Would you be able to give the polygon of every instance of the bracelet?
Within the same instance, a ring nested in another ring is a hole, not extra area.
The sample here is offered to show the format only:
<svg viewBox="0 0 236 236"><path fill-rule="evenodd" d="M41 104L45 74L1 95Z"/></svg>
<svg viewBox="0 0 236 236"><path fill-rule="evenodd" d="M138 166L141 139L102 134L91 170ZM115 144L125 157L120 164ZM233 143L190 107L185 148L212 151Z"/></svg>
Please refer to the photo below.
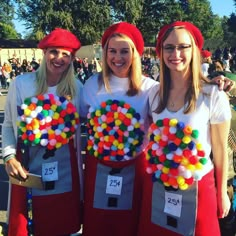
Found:
<svg viewBox="0 0 236 236"><path fill-rule="evenodd" d="M15 158L15 154L10 154L10 155L3 157L3 161L5 165L6 164L8 160L9 161L11 159Z"/></svg>

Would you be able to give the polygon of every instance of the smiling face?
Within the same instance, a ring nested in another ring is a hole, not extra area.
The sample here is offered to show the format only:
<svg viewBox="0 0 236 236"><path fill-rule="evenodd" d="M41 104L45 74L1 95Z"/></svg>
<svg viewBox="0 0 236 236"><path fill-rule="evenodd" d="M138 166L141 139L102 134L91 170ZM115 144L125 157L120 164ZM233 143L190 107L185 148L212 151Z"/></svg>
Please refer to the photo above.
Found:
<svg viewBox="0 0 236 236"><path fill-rule="evenodd" d="M190 68L190 64L192 59L192 42L189 33L184 29L174 29L169 35L163 43L163 59L166 65L171 71L172 72L182 72L184 73L189 72Z"/></svg>
<svg viewBox="0 0 236 236"><path fill-rule="evenodd" d="M49 77L60 77L68 68L73 58L72 54L68 51L63 49L57 48L48 48L44 50L44 52L46 61L47 71Z"/></svg>
<svg viewBox="0 0 236 236"><path fill-rule="evenodd" d="M108 44L107 53L107 63L114 75L121 78L129 77L129 73L132 62L132 58L133 54L132 49L128 41L118 36L115 36L110 39Z"/></svg>

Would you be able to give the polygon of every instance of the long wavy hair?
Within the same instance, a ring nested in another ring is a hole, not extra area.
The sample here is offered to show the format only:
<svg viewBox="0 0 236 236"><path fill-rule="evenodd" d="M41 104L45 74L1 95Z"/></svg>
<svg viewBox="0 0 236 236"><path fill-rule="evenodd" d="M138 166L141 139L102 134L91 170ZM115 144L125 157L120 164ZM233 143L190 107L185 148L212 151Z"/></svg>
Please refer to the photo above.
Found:
<svg viewBox="0 0 236 236"><path fill-rule="evenodd" d="M185 104L187 104L184 109L184 114L190 113L195 110L196 106L197 99L204 83L211 83L203 74L201 70L201 56L199 48L196 45L193 37L184 27L180 26L175 26L177 27L170 28L164 36L161 44L162 45L169 35L173 30L184 29L188 32L191 40L192 50L192 60L190 64L191 70L189 87L187 92L185 95ZM161 45L160 53L160 73L159 77L160 81L160 88L157 96L159 96L159 102L156 110L154 111L157 113L161 113L167 106L171 84L170 69L166 65L163 58L163 51Z"/></svg>
<svg viewBox="0 0 236 236"><path fill-rule="evenodd" d="M104 46L102 54L102 63L103 67L102 71L99 76L99 87L104 86L107 92L111 93L112 92L110 88L110 79L112 72L107 62L107 55L108 47L110 39L115 37L119 37L127 41L129 44L132 50L133 55L132 56L132 61L131 66L129 72L129 88L127 92L125 93L129 96L134 96L140 92L141 86L142 80L141 82L142 76L141 63L141 59L139 54L133 42L130 38L125 35L117 33L116 33L109 37L105 45Z"/></svg>
<svg viewBox="0 0 236 236"><path fill-rule="evenodd" d="M76 91L75 76L73 64L73 60L72 60L66 71L62 74L60 81L57 86L57 95L60 96L70 97L72 99L75 97ZM40 66L36 72L36 76L37 86L36 95L47 93L48 89L47 80L47 70L45 57L43 57L42 61L40 65Z"/></svg>

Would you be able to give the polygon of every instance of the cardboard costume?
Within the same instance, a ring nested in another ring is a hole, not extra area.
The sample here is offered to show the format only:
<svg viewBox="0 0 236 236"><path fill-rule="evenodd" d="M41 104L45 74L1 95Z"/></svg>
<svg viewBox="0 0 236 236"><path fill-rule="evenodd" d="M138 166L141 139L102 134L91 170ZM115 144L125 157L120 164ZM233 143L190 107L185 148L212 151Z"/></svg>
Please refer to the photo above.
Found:
<svg viewBox="0 0 236 236"><path fill-rule="evenodd" d="M11 193L9 222L8 235L25 236L30 232L31 232L36 236L46 235L44 236L59 235L63 232L65 234L69 234L72 232L76 232L80 229L81 221L81 212L79 184L78 166L77 162L76 153L71 141L68 146L56 151L55 158L60 151L64 152L68 159L71 170L69 177L72 181L70 186L71 190L63 193L53 194L49 194L52 190L40 190L40 192L49 193L46 195L31 196L29 199L29 192L27 188L16 185L11 186L12 191ZM18 148L17 158L21 158L23 156ZM32 209L27 208L29 201L32 201ZM55 181L55 189L57 186L57 181ZM29 213L33 215L31 219Z"/></svg>
<svg viewBox="0 0 236 236"><path fill-rule="evenodd" d="M142 121L139 114L126 102L115 100L107 100L106 102L102 102L99 108L90 109L88 116L88 134L87 153L85 161L85 192L84 215L83 235L95 235L97 231L104 236L113 235L136 235L140 206L142 187L142 179L145 171L143 166L144 158L143 152L140 153L140 146L142 146L144 133L142 126ZM126 227L120 227L120 224L126 224Z"/></svg>
<svg viewBox="0 0 236 236"><path fill-rule="evenodd" d="M17 158L28 172L42 176L44 189L38 189L31 186L28 188L12 184L10 204L9 227L9 235L26 235L29 231L36 235L53 235L68 234L76 232L80 229L81 222L80 181L78 167L77 155L74 145L73 135L76 131L77 127L79 121L75 106L63 97L59 97L52 94L47 94L34 97L26 98L24 102L18 109L19 120L18 125L18 135L19 133L17 152Z"/></svg>

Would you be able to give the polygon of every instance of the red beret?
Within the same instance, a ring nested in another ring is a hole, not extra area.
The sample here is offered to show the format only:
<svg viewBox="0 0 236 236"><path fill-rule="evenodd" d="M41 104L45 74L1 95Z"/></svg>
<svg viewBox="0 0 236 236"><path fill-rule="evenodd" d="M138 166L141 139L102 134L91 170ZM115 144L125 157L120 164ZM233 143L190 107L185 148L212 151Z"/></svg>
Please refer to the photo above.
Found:
<svg viewBox="0 0 236 236"><path fill-rule="evenodd" d="M144 41L141 33L137 27L132 24L125 22L122 22L114 24L107 28L102 37L102 48L105 45L109 37L114 34L117 33L123 34L129 37L133 42L136 47L136 48L140 55L142 55L144 48Z"/></svg>
<svg viewBox="0 0 236 236"><path fill-rule="evenodd" d="M46 36L39 42L38 47L38 48L43 49L45 49L49 47L59 47L69 51L74 54L81 46L81 44L80 42L74 34L67 30L59 28L56 28L56 29Z"/></svg>
<svg viewBox="0 0 236 236"><path fill-rule="evenodd" d="M212 53L210 51L206 50L202 50L201 53L201 54L203 58L207 58L212 56Z"/></svg>
<svg viewBox="0 0 236 236"><path fill-rule="evenodd" d="M195 43L201 51L204 43L204 39L200 30L196 26L189 22L187 22L177 21L170 24L166 25L163 27L161 29L159 33L157 38L156 51L158 56L160 56L160 49L162 42L164 36L170 28L172 28L176 26L181 26L185 28L186 30L190 32L194 39Z"/></svg>

